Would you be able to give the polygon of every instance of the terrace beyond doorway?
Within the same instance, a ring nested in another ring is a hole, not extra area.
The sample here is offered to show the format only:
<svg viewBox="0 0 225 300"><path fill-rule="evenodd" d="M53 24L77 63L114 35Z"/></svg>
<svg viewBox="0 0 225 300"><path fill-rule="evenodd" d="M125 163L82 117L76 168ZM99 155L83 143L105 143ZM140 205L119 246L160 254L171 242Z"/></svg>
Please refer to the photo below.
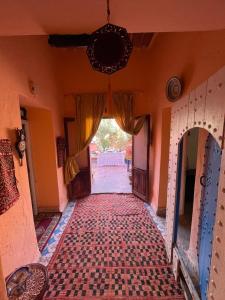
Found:
<svg viewBox="0 0 225 300"><path fill-rule="evenodd" d="M90 156L91 178L91 193L132 193L132 137L121 129L116 122L115 119L102 119L97 132L90 145Z"/></svg>

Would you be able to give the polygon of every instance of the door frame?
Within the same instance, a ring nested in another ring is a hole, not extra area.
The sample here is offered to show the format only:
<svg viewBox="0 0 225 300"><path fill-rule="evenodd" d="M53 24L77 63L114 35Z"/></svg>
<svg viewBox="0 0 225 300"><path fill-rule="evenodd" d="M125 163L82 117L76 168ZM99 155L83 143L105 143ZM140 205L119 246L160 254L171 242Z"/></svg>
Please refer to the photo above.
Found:
<svg viewBox="0 0 225 300"><path fill-rule="evenodd" d="M68 158L69 154L69 143L68 138L69 140L68 135L68 123L70 122L74 122L75 120L75 118L71 117L64 117L64 124L65 140L66 155Z"/></svg>
<svg viewBox="0 0 225 300"><path fill-rule="evenodd" d="M33 165L32 154L31 147L32 149L31 143L29 125L28 120L22 119L21 122L25 129L26 145L26 152L27 164L27 168L29 183L31 199L32 203L33 214L35 217L38 213L37 201L35 183L35 178Z"/></svg>
<svg viewBox="0 0 225 300"><path fill-rule="evenodd" d="M175 201L175 209L173 234L173 246L175 245L177 241L178 229L179 224L180 208L180 200L182 184L182 180L183 162L183 137L178 145L178 149L177 166L176 188Z"/></svg>
<svg viewBox="0 0 225 300"><path fill-rule="evenodd" d="M69 142L68 127L68 123L73 122L75 122L75 118L73 117L64 117L64 127L65 139L66 157L69 157ZM90 195L91 193L91 174L90 157L90 148L88 145L87 150L87 154L88 166L84 168L81 168L79 174L82 175L82 173L86 173L87 175L87 168L89 171L89 180L88 185L90 189L89 191L88 191ZM68 185L67 186L67 190L69 197L72 195L72 191L71 184L70 184ZM83 196L79 197L82 198ZM69 199L72 200L74 199Z"/></svg>
<svg viewBox="0 0 225 300"><path fill-rule="evenodd" d="M144 197L142 194L136 193L135 194L137 196L141 199L146 202L149 202L150 192L150 181L149 183L150 177L150 154L151 136L151 118L150 114L144 115L145 117L145 121L147 121L148 128L147 129L147 166L145 172L146 170L146 194ZM141 171L144 171L142 170L134 167L134 136L132 136L132 192L134 195L133 191L134 189L134 174L133 176L134 169ZM144 117L142 116L137 116L136 119L140 118L138 117Z"/></svg>

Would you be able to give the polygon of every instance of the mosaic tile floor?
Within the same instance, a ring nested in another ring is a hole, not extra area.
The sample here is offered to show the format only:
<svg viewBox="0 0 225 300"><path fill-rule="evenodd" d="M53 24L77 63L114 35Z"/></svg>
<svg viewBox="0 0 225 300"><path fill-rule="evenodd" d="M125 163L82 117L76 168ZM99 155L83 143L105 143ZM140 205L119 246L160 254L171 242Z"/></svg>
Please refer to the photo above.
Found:
<svg viewBox="0 0 225 300"><path fill-rule="evenodd" d="M60 220L61 216L61 213L56 213L40 213L36 216L34 217L35 227L36 234L38 243L39 250L42 251L45 247L47 243L55 229Z"/></svg>
<svg viewBox="0 0 225 300"><path fill-rule="evenodd" d="M41 253L41 256L39 260L39 263L41 263L46 266L47 266L58 244L64 230L73 212L75 206L75 202L69 202L66 208L63 213L61 218L57 226L52 234L50 239L49 239L47 244Z"/></svg>
<svg viewBox="0 0 225 300"><path fill-rule="evenodd" d="M161 233L164 239L165 239L166 233L166 218L161 217L156 215L155 211L153 209L150 205L145 203L145 206L154 222L158 229Z"/></svg>
<svg viewBox="0 0 225 300"><path fill-rule="evenodd" d="M42 262L48 265L50 285L44 299L49 300L75 300L100 299L104 300L115 299L149 300L158 299L184 299L181 288L176 283L167 260L163 239L160 234L142 201L131 195L93 195L78 201L73 213L74 205L70 204L62 218L65 223L60 226L63 233L55 251L53 250L57 237L42 253L44 258ZM71 218L66 227L67 218Z"/></svg>

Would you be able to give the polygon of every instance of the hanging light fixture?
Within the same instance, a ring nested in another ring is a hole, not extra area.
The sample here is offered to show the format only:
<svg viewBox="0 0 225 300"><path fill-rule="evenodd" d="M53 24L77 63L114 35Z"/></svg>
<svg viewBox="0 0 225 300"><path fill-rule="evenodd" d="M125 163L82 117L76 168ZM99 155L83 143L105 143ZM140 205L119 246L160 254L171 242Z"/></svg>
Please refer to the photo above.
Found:
<svg viewBox="0 0 225 300"><path fill-rule="evenodd" d="M87 54L91 64L94 70L107 74L111 74L123 68L127 65L133 46L126 29L124 28L110 23L110 13L109 0L107 0L107 24L92 33L91 38L91 42L87 49Z"/></svg>

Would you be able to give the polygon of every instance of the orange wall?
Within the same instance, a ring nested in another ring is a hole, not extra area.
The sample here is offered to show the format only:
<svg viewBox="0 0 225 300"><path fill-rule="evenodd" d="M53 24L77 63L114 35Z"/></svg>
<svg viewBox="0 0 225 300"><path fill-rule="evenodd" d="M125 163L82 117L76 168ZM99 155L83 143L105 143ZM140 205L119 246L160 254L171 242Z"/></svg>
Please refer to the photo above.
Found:
<svg viewBox="0 0 225 300"><path fill-rule="evenodd" d="M57 165L55 153L55 139L53 126L51 112L45 109L35 108L27 108L28 116L31 139L32 150L32 156L35 180L35 188L36 192L37 202L38 211L59 211L59 206L60 202L58 189L57 178Z"/></svg>
<svg viewBox="0 0 225 300"><path fill-rule="evenodd" d="M46 37L14 37L10 38L0 38L0 109L0 138L9 138L14 144L15 140L15 127L21 127L19 104L36 107L41 107L50 110L52 114L52 134L55 140L56 135L63 135L63 126L61 110L62 102L62 93L58 87L58 83L55 74L54 63L51 50L48 46ZM16 204L4 214L0 216L0 254L2 262L2 266L3 276L7 275L21 265L38 260L39 254L34 227L26 163L20 168L16 153L14 153L15 169L20 193L20 197ZM66 190L62 180L62 168L57 170L58 175L55 179L55 189L59 192L55 201L62 210L66 203ZM32 79L38 88L36 96L32 96L28 87L28 78ZM46 168L49 168L48 161L46 161ZM57 203L60 198L60 204Z"/></svg>
<svg viewBox="0 0 225 300"><path fill-rule="evenodd" d="M149 74L145 65L148 55L148 50L134 51L126 68L110 76L94 71L91 67L84 49L55 49L55 55L57 63L59 79L62 84L63 90L66 95L71 93L94 92L108 92L109 78L111 82L111 91L126 90L131 90L137 92L136 114L144 113L150 110L151 102L148 98L148 94L146 92L148 85L148 78ZM64 116L74 116L74 101L73 96L69 95L64 98ZM109 114L113 112L110 108ZM111 103L109 103L109 107L111 108Z"/></svg>
<svg viewBox="0 0 225 300"><path fill-rule="evenodd" d="M26 163L24 160L24 165L20 167L17 155L14 152L14 159L16 174L20 196L19 200L7 212L0 216L0 252L4 276L8 275L13 270L20 265L37 260L39 253L34 228L34 224L32 216L32 211L29 187L27 172L26 167ZM1 94L0 107L1 116L0 121L0 138L9 138L14 145L16 139L15 132L15 127L21 127L21 124L19 114L19 105L18 100L15 102L16 95L8 90L2 90Z"/></svg>
<svg viewBox="0 0 225 300"><path fill-rule="evenodd" d="M0 261L0 290L1 300L6 300L8 299L6 291L5 283L5 279L2 271L2 267L1 258Z"/></svg>
<svg viewBox="0 0 225 300"><path fill-rule="evenodd" d="M168 182L168 172L165 170L168 170L169 153L170 135L171 112L171 108L164 108L162 111L162 118L161 135L160 133L161 139L161 146L160 153L161 151L160 168L159 193L158 204L158 205L157 209L159 213L165 214L166 203L167 195L167 184L163 184Z"/></svg>

